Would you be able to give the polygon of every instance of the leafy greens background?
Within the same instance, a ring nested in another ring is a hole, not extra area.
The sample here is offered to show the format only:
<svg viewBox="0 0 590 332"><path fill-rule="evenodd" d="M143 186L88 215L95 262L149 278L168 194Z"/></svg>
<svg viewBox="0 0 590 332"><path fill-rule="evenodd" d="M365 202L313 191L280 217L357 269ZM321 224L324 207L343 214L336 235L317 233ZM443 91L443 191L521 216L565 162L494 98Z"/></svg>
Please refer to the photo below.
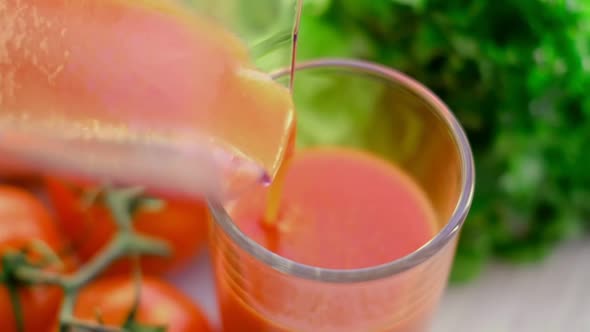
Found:
<svg viewBox="0 0 590 332"><path fill-rule="evenodd" d="M466 129L475 153L477 172L477 187L473 208L462 235L453 275L454 281L466 281L476 276L491 258L498 257L520 262L543 258L560 241L583 234L590 229L590 51L590 3L583 0L351 0L306 0L299 49L300 60L328 56L363 58L391 66L412 76L433 90L450 106ZM309 110L300 110L299 115L305 128L301 135L302 144L347 136L353 141L359 132L337 120L341 116L358 117L354 112L331 112L322 114ZM319 89L310 84L302 93L308 95ZM347 87L337 86L335 90L345 91ZM346 98L344 92L333 98Z"/></svg>

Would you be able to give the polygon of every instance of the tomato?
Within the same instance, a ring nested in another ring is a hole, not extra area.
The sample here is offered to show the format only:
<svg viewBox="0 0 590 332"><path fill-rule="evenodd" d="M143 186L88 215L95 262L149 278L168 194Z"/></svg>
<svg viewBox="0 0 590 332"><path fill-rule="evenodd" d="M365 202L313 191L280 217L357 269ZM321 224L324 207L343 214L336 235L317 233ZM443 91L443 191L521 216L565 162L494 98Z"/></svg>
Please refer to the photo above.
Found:
<svg viewBox="0 0 590 332"><path fill-rule="evenodd" d="M63 241L57 228L45 206L32 194L16 187L0 185L0 254L6 253L8 250L21 249L30 244L33 239L42 241L55 251L58 252L62 250ZM25 331L36 332L47 331L47 327L54 321L61 298L61 290L54 287L33 286L20 289L19 294L24 317ZM6 286L0 286L0 331L6 332L17 331L13 309Z"/></svg>
<svg viewBox="0 0 590 332"><path fill-rule="evenodd" d="M143 325L160 326L166 326L166 332L207 332L211 331L209 323L200 308L181 292L168 283L153 277L144 277L141 283L140 294L140 300L136 318L136 322ZM136 298L134 280L127 276L115 276L97 280L80 291L74 311L75 318L90 321L96 321L98 312L104 324L114 326L120 326L124 324L128 317Z"/></svg>
<svg viewBox="0 0 590 332"><path fill-rule="evenodd" d="M22 163L0 159L0 179L22 183L34 183L38 181L40 177L39 175L31 170Z"/></svg>
<svg viewBox="0 0 590 332"><path fill-rule="evenodd" d="M205 244L207 237L208 211L205 204L201 202L191 202L178 199L165 201L164 207L157 211L141 209L135 212L133 222L138 233L160 239L168 243L172 250L172 257L141 257L142 271L148 274L161 274L180 266L194 256ZM109 211L102 203L96 203L90 207L84 205L80 186L75 187L68 182L53 178L46 178L45 182L48 194L58 216L58 220L64 233L68 236L82 262L86 262L96 255L111 240L116 228ZM119 273L129 271L130 263L119 261L109 271Z"/></svg>

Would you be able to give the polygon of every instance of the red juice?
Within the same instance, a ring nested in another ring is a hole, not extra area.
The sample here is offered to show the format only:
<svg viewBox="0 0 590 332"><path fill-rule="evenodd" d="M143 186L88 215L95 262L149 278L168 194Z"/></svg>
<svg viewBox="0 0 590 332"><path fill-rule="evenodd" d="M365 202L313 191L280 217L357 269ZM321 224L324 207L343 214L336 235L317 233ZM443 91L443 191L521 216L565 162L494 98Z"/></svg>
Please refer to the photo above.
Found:
<svg viewBox="0 0 590 332"><path fill-rule="evenodd" d="M394 165L364 152L337 148L307 150L295 155L286 173L278 217L273 223L263 221L268 199L266 191L260 189L228 207L228 211L239 228L252 239L269 250L295 262L322 268L339 269L356 269L378 266L406 256L426 244L437 232L435 213L427 197L408 175ZM273 281L266 276L251 269L231 270L218 263L218 283L224 327L224 331L306 331L310 328L294 323L286 327L279 321L289 321L284 313L273 317L274 313L267 311L262 313L249 303L245 293L250 293L258 301L268 293L277 292L277 298L288 286L279 282L273 285ZM395 328L385 327L376 331L420 331L424 325L419 314L415 320L410 320ZM314 319L330 324L330 320L339 319L335 308L325 310ZM290 311L308 305L304 299L294 297L289 300ZM398 291L391 288L391 297ZM243 291L241 287L249 287L250 291ZM245 275L236 278L235 273ZM423 309L429 312L430 307Z"/></svg>

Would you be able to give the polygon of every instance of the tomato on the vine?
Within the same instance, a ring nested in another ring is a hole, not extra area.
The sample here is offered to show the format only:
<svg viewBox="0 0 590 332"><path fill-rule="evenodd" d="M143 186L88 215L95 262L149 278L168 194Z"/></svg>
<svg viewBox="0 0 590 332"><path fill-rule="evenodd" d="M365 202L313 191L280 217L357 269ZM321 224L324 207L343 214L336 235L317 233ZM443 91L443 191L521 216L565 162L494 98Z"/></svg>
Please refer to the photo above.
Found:
<svg viewBox="0 0 590 332"><path fill-rule="evenodd" d="M134 279L128 276L115 276L97 280L81 290L78 296L74 312L75 317L84 321L95 322L99 319L103 324L120 327L126 323L137 299L136 290L140 291L138 305L134 322L142 325L166 327L166 332L207 332L211 331L209 323L200 308L181 292L168 283L153 277L146 276L142 278L141 287L136 287Z"/></svg>
<svg viewBox="0 0 590 332"><path fill-rule="evenodd" d="M185 263L196 254L204 245L207 238L208 212L205 203L178 199L163 200L163 205L159 210L154 210L140 207L133 215L133 223L136 231L140 234L160 239L169 244L172 250L172 257L141 257L142 272L149 274L162 274L180 266ZM104 248L112 238L116 231L116 227L109 211L103 202L98 201L90 205L86 204L84 200L84 190L92 189L91 186L74 185L61 179L51 178L46 178L45 183L48 194L58 216L58 221L64 233L68 237L82 262L87 262ZM128 272L131 265L128 261L118 261L108 272Z"/></svg>
<svg viewBox="0 0 590 332"><path fill-rule="evenodd" d="M33 241L41 241L55 252L63 250L63 243L57 228L45 206L32 194L17 187L0 185L0 255L5 255L9 251L19 250L29 247ZM18 293L26 332L39 332L46 331L55 318L61 299L61 290L55 287L35 286L20 287ZM14 309L6 285L1 285L0 290L0 331L6 332L17 331L17 326Z"/></svg>

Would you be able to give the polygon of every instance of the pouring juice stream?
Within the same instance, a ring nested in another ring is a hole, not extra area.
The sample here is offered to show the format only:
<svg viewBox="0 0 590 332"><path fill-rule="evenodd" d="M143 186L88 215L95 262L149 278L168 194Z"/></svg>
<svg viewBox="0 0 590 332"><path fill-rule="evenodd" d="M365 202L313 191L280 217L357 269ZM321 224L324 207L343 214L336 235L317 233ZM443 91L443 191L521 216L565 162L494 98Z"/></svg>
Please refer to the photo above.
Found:
<svg viewBox="0 0 590 332"><path fill-rule="evenodd" d="M283 163L279 167L273 182L270 185L268 198L263 221L264 225L271 227L274 225L279 216L283 189L288 170L295 152L296 136L296 130L293 130L290 135ZM292 94L293 93L296 68L297 50L298 42L299 38L300 24L303 6L303 0L297 0L297 7L295 25L293 31L293 45L291 57L291 61L289 83L289 88Z"/></svg>

